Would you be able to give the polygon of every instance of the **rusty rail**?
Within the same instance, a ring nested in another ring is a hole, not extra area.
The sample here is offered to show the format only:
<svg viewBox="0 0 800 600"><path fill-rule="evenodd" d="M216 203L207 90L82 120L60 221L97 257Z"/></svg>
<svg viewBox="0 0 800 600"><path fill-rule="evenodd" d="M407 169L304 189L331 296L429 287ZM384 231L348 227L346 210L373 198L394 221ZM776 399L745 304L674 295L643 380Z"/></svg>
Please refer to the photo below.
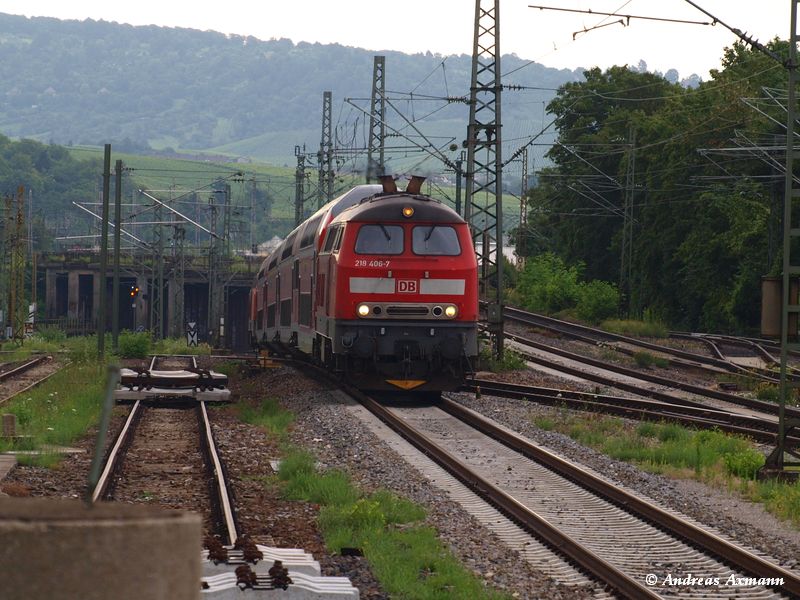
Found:
<svg viewBox="0 0 800 600"><path fill-rule="evenodd" d="M760 411L769 414L778 415L779 405L758 400L747 398L724 392L701 387L611 364L554 347L507 332L505 337L518 343L572 360L652 383L681 390L701 396L712 398ZM672 403L702 407L699 403L686 400L671 395L649 390L645 391L638 387L613 380L553 362L539 356L527 356L530 360L574 375L638 394L667 401ZM800 408L786 407L786 415L800 418Z"/></svg>
<svg viewBox="0 0 800 600"><path fill-rule="evenodd" d="M0 372L0 382L23 373L42 363L51 357L44 355L38 357L8 371Z"/></svg>
<svg viewBox="0 0 800 600"><path fill-rule="evenodd" d="M708 429L718 429L729 433L743 435L762 442L774 443L778 432L777 422L707 407L688 406L665 401L635 398L628 398L573 391L522 385L481 379L468 380L462 387L463 391L525 400L551 406L564 406L570 409L597 412L640 420L661 421L670 421L689 426ZM792 447L800 447L800 438L792 437L788 440Z"/></svg>

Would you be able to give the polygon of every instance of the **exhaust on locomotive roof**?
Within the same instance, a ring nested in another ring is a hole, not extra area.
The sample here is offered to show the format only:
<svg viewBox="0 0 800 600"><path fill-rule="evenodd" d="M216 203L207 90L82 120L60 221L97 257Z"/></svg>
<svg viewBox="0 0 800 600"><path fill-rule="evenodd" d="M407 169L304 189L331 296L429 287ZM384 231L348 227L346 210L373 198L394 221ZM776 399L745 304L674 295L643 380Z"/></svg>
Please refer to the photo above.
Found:
<svg viewBox="0 0 800 600"><path fill-rule="evenodd" d="M407 193L417 195L421 193L421 187L426 178L422 176L413 175L409 182L405 191ZM380 179L383 189L383 193L389 194L398 192L395 178L391 175L382 175Z"/></svg>

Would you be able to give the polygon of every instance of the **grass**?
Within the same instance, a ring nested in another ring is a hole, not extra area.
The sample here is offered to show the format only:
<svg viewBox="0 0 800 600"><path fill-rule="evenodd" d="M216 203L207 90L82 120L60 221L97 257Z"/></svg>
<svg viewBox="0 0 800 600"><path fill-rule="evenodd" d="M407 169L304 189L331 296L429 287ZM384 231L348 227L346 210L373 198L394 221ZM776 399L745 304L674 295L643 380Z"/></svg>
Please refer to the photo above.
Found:
<svg viewBox="0 0 800 600"><path fill-rule="evenodd" d="M664 338L668 337L668 327L662 323L654 321L623 320L619 319L611 319L602 322L600 328L607 331L621 335L645 337Z"/></svg>
<svg viewBox="0 0 800 600"><path fill-rule="evenodd" d="M25 360L33 354L40 353L55 353L64 349L63 342L56 342L47 340L38 336L26 339L23 345L19 346L12 342L7 342L0 344L0 348L3 352L0 356L0 362L8 362Z"/></svg>
<svg viewBox="0 0 800 600"><path fill-rule="evenodd" d="M508 349L504 349L502 359L497 360L493 357L490 345L484 345L481 349L479 357L480 368L486 369L492 372L502 372L526 369L525 359L520 354Z"/></svg>
<svg viewBox="0 0 800 600"><path fill-rule="evenodd" d="M319 473L315 467L313 456L303 451L291 451L283 461L278 474L288 498L312 502L320 505L319 524L328 548L337 553L344 548L359 548L371 565L374 573L386 591L393 597L423 600L442 598L499 599L509 596L485 588L483 583L459 563L442 545L434 529L424 525L425 512L423 508L386 490L364 496L354 487L344 473L337 471Z"/></svg>
<svg viewBox="0 0 800 600"><path fill-rule="evenodd" d="M755 391L757 399L778 404L780 401L780 388L779 386L766 383L756 385Z"/></svg>
<svg viewBox="0 0 800 600"><path fill-rule="evenodd" d="M67 366L42 384L15 398L2 407L2 412L17 415L17 435L31 436L16 448L21 450L55 446L70 445L85 434L88 429L98 422L106 379L106 368L96 363L80 363ZM44 466L53 466L61 460L56 454L46 454L32 457L20 456L20 462L27 462ZM0 451L11 450L11 441L0 439Z"/></svg>
<svg viewBox="0 0 800 600"><path fill-rule="evenodd" d="M553 416L537 416L533 422L543 429L559 431L582 443L614 458L635 464L644 470L679 478L693 478L711 485L737 492L749 500L762 503L768 511L800 528L800 481L793 484L756 480L757 471L764 463L764 456L746 439L713 430L695 431L676 424L643 422L633 426L620 419L598 415L569 415L562 411L554 411Z"/></svg>
<svg viewBox="0 0 800 600"><path fill-rule="evenodd" d="M669 361L662 357L643 351L633 353L633 358L637 365L638 366L644 368L648 368L654 365L663 368L669 367Z"/></svg>
<svg viewBox="0 0 800 600"><path fill-rule="evenodd" d="M288 434L288 428L293 420L293 415L289 412L283 409L275 399L268 398L256 405L242 403L238 405L239 418L246 423L264 428L267 432L283 441L285 440Z"/></svg>
<svg viewBox="0 0 800 600"><path fill-rule="evenodd" d="M152 347L151 353L156 354L162 354L171 355L175 354L182 355L210 355L212 351L211 345L205 343L201 343L196 346L188 346L185 336L180 338L165 338L154 343Z"/></svg>
<svg viewBox="0 0 800 600"><path fill-rule="evenodd" d="M268 400L256 406L239 405L239 416L246 422L263 427L282 442L284 455L276 478L264 479L264 485L280 485L284 496L289 499L314 503L320 506L319 525L329 551L340 553L345 548L357 548L364 554L384 589L393 597L411 600L427 600L457 598L468 598L478 600L510 600L510 596L486 588L481 580L463 567L441 543L435 530L424 524L425 509L384 489L365 496L355 487L344 472L337 470L320 472L311 453L287 445L288 428L293 419L292 414L282 409L275 400Z"/></svg>

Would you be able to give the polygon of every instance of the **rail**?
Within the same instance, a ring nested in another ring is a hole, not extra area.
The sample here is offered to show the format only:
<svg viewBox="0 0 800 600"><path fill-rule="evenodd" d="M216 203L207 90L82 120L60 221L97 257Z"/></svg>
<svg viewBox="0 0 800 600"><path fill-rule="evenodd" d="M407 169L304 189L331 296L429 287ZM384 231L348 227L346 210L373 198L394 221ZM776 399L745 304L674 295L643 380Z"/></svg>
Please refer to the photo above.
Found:
<svg viewBox="0 0 800 600"><path fill-rule="evenodd" d="M346 392L360 401L365 407L398 432L411 443L446 469L480 496L516 520L528 530L536 535L599 580L625 597L657 599L661 597L649 589L567 535L498 487L476 473L440 446L426 437L374 399L349 387Z"/></svg>
<svg viewBox="0 0 800 600"><path fill-rule="evenodd" d="M42 363L50 358L49 356L43 355L20 365L8 371L0 372L0 381L6 380L23 373Z"/></svg>
<svg viewBox="0 0 800 600"><path fill-rule="evenodd" d="M680 390L701 396L715 399L757 410L769 414L777 415L779 410L778 405L754 399L747 398L724 392L701 387L611 364L554 347L514 334L506 333L505 337L526 346L534 348L572 360L652 383ZM556 363L537 356L529 356L530 360L577 376L636 393L680 404L702 407L699 403L681 399L677 397L653 391L643 391L636 386L619 382L597 375ZM787 416L800 418L800 408L786 407Z"/></svg>
<svg viewBox="0 0 800 600"><path fill-rule="evenodd" d="M462 391L478 393L525 400L551 406L564 406L574 410L591 411L639 420L660 421L670 421L693 427L708 429L717 429L729 433L741 435L766 443L774 443L778 432L777 422L706 407L687 406L661 401L636 398L627 398L589 393L521 385L480 379L476 379L463 384ZM800 447L800 438L790 437L788 441L791 447Z"/></svg>
<svg viewBox="0 0 800 600"><path fill-rule="evenodd" d="M593 493L601 496L626 510L700 549L711 554L757 578L774 578L783 580L783 585L776 586L779 590L792 594L796 597L800 596L800 575L779 566L741 548L724 539L678 517L627 491L546 450L531 443L522 437L496 425L477 413L449 400L443 400L441 405L444 410L520 453L578 484Z"/></svg>

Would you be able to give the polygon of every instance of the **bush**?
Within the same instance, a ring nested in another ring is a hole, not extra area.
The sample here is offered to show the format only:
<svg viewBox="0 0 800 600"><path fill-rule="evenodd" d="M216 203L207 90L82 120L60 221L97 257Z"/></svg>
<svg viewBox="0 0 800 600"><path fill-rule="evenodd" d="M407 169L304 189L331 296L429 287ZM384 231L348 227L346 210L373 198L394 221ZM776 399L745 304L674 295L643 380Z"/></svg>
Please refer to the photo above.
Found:
<svg viewBox="0 0 800 600"><path fill-rule="evenodd" d="M724 455L724 462L727 473L745 479L755 479L757 472L765 463L765 458L759 451L750 448L740 451Z"/></svg>
<svg viewBox="0 0 800 600"><path fill-rule="evenodd" d="M66 341L66 333L56 325L45 325L37 328L36 335L44 341L50 343L62 343Z"/></svg>
<svg viewBox="0 0 800 600"><path fill-rule="evenodd" d="M575 306L579 292L579 279L582 267L567 267L562 259L551 253L547 253L528 260L519 278L517 292L524 307L528 310L551 313L570 308Z"/></svg>
<svg viewBox="0 0 800 600"><path fill-rule="evenodd" d="M151 340L149 334L145 332L135 333L127 330L120 333L118 340L119 353L121 358L146 358L150 351Z"/></svg>
<svg viewBox="0 0 800 600"><path fill-rule="evenodd" d="M67 354L70 361L77 363L84 363L96 361L98 356L97 349L97 335L83 336L69 339L67 345Z"/></svg>
<svg viewBox="0 0 800 600"><path fill-rule="evenodd" d="M780 387L778 386L764 383L766 384L760 384L756 389L756 397L760 400L769 402L780 403Z"/></svg>
<svg viewBox="0 0 800 600"><path fill-rule="evenodd" d="M580 318L588 322L596 324L618 313L620 298L619 290L614 284L598 280L594 280L580 285L577 304L577 313Z"/></svg>

